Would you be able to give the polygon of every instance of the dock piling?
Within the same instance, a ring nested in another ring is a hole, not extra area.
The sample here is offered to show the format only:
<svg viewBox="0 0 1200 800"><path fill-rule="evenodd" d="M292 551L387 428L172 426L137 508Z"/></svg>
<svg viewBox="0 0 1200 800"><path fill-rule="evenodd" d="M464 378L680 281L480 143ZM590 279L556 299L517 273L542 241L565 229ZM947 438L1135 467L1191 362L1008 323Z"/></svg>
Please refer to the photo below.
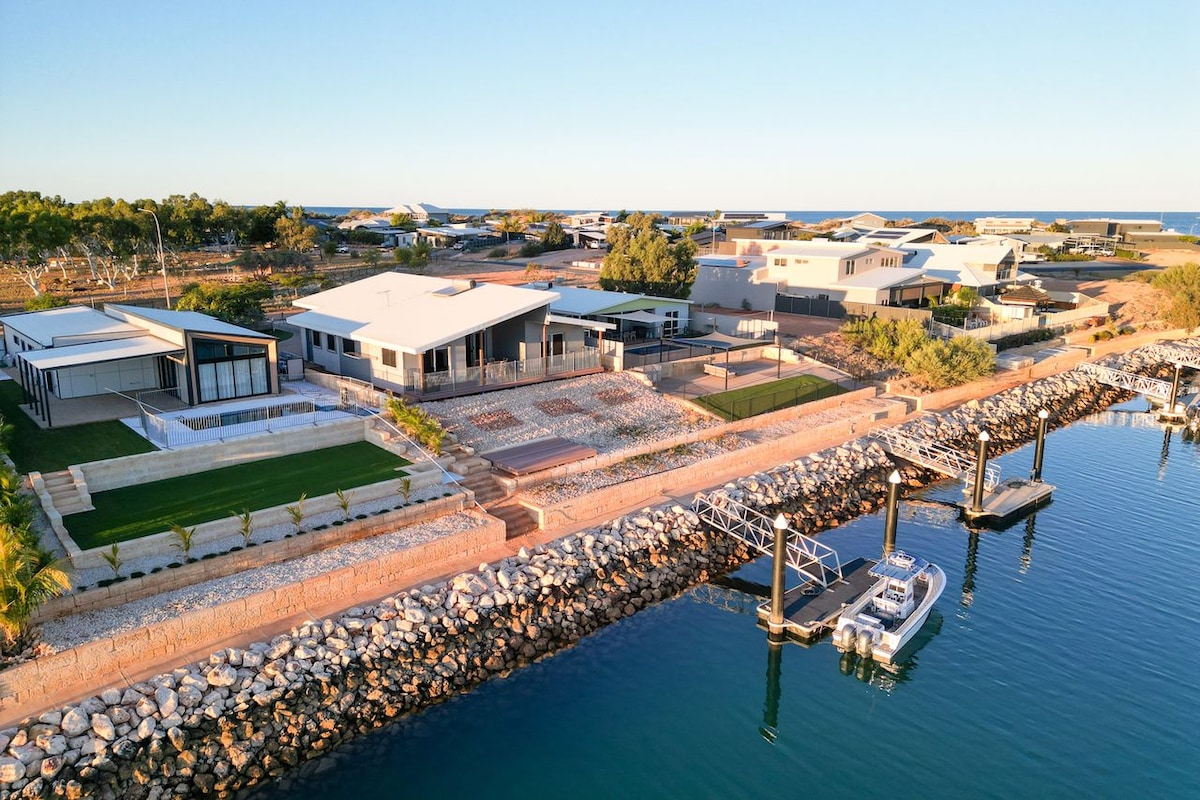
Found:
<svg viewBox="0 0 1200 800"><path fill-rule="evenodd" d="M986 466L990 436L986 430L982 430L977 438L979 442L975 477L974 490L971 511L979 515L983 510L983 501Z"/></svg>
<svg viewBox="0 0 1200 800"><path fill-rule="evenodd" d="M1172 381L1169 400L1166 407L1167 413L1174 413L1178 397L1181 379L1181 374L1183 367L1183 363L1176 363L1174 375Z"/></svg>
<svg viewBox="0 0 1200 800"><path fill-rule="evenodd" d="M883 550L883 557L886 558L895 548L898 511L899 488L901 477L898 470L893 470L888 478L888 487Z"/></svg>
<svg viewBox="0 0 1200 800"><path fill-rule="evenodd" d="M784 514L780 513L774 521L773 563L770 612L768 619L768 633L773 634L782 634L784 630L784 603L788 521Z"/></svg>
<svg viewBox="0 0 1200 800"><path fill-rule="evenodd" d="M1049 413L1045 408L1038 411L1038 423L1033 468L1031 472L1030 480L1034 482L1041 482L1045 440Z"/></svg>

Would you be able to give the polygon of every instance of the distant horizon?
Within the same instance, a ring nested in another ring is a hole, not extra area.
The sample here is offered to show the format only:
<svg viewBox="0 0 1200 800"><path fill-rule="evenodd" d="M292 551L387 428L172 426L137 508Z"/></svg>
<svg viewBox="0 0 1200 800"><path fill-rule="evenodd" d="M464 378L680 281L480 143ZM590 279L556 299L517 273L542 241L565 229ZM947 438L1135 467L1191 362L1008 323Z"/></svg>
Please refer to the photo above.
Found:
<svg viewBox="0 0 1200 800"><path fill-rule="evenodd" d="M282 4L211 0L206 3L0 3L0 118L0 187L53 186L62 197L165 197L182 186L208 197L251 198L251 205L316 195L329 208L441 197L457 208L523 207L613 209L635 197L648 209L1020 208L1031 200L1045 208L1184 209L1200 207L1200 104L1187 101L1196 73L1192 55L1200 3L1157 3L1134 14L1077 0L1049 4L1012 0L1002 8L973 4L900 4L864 0L853 7L768 0L743 8L711 0L686 5L615 0L601 10L574 2L542 6L471 3L450 7L365 0L346 10L311 0ZM1152 36L1133 30L1152 19Z"/></svg>

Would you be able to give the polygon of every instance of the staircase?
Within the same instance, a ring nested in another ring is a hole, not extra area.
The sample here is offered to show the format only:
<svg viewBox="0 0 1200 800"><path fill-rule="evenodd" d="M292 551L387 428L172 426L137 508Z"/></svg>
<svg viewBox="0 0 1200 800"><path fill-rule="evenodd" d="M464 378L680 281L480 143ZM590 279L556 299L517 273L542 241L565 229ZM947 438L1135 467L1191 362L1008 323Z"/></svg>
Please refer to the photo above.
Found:
<svg viewBox="0 0 1200 800"><path fill-rule="evenodd" d="M71 473L64 471L43 474L42 479L47 493L50 497L53 507L63 516L93 510L93 506L84 502L82 497Z"/></svg>
<svg viewBox="0 0 1200 800"><path fill-rule="evenodd" d="M489 514L505 522L506 528L506 539L516 538L536 529L536 522L528 511L506 495L505 488L493 477L491 463L484 459L465 452L454 452L456 458L453 470L464 478L459 483L474 492L476 501Z"/></svg>

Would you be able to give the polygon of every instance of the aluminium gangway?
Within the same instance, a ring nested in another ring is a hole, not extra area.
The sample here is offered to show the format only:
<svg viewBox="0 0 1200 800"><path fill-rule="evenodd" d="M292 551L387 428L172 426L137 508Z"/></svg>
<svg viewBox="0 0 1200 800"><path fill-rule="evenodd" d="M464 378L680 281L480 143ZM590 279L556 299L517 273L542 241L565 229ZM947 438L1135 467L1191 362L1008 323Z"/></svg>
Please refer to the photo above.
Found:
<svg viewBox="0 0 1200 800"><path fill-rule="evenodd" d="M1200 370L1200 347L1194 347L1171 343L1160 343L1146 346L1140 350L1153 357L1172 364L1177 364L1194 369Z"/></svg>
<svg viewBox="0 0 1200 800"><path fill-rule="evenodd" d="M869 430L869 435L889 453L912 463L964 481L969 487L974 484L977 460L959 451L937 442L906 435L895 428L877 427ZM1000 482L1000 471L994 464L988 464L985 468L984 488L993 492Z"/></svg>
<svg viewBox="0 0 1200 800"><path fill-rule="evenodd" d="M775 529L774 520L732 498L723 489L707 493L698 493L693 502L693 509L705 524L743 542L757 552L769 555L773 553ZM841 563L834 549L788 527L787 533L786 563L800 574L805 580L825 588L843 580Z"/></svg>
<svg viewBox="0 0 1200 800"><path fill-rule="evenodd" d="M1171 382L1120 370L1090 362L1082 362L1076 366L1076 370L1088 374L1101 383L1164 401L1170 396Z"/></svg>

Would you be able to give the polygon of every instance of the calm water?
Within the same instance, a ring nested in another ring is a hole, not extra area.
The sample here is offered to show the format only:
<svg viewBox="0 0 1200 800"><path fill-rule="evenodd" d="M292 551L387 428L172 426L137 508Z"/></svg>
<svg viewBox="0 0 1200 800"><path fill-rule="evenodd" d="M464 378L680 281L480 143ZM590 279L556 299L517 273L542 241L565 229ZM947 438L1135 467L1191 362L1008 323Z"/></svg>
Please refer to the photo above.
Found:
<svg viewBox="0 0 1200 800"><path fill-rule="evenodd" d="M1194 643L1200 631L1200 446L1157 427L1137 427L1131 414L1108 412L1049 434L1045 478L1058 487L1053 503L1004 530L970 534L940 502L961 496L950 483L927 490L924 503L903 502L897 543L943 566L949 583L911 654L893 671L843 660L826 639L811 648L784 645L775 662L746 595L699 590L609 627L566 652L347 745L319 764L319 773L265 788L255 798L664 797L877 797L889 792L906 797L1198 797L1196 732L1200 698ZM878 554L883 520L878 514L821 535L844 557ZM1026 475L1033 457L1032 445L997 459L1005 476ZM770 565L763 558L740 571L736 577L767 584Z"/></svg>

